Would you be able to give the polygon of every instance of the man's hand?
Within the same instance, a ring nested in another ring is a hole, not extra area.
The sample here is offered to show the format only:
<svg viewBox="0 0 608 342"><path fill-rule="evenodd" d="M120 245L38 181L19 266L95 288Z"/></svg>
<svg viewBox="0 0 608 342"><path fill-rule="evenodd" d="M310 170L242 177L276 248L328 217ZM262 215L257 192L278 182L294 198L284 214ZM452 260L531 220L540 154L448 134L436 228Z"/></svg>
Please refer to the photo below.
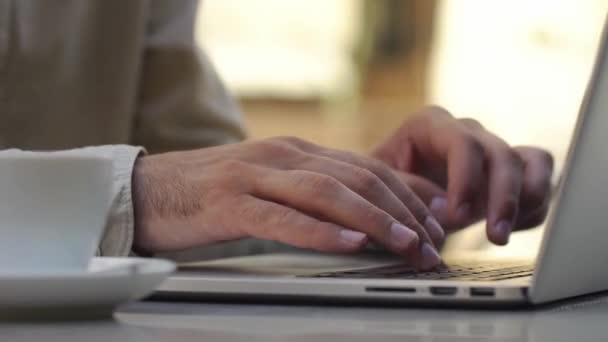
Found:
<svg viewBox="0 0 608 342"><path fill-rule="evenodd" d="M373 155L397 170L396 174L416 192L429 206L442 225L449 231L459 229L483 218L487 218L487 233L489 240L497 244L507 244L512 229L523 229L538 225L545 219L549 205L553 164L552 156L544 150L531 147L511 147L504 141L486 130L473 119L457 119L441 108L430 107L423 110L397 130L386 142L377 148Z"/></svg>
<svg viewBox="0 0 608 342"><path fill-rule="evenodd" d="M299 247L315 249L321 251L345 253L359 251L370 239L393 252L405 256L410 263L421 269L431 269L441 262L435 246L441 244L444 238L444 232L427 207L419 198L387 165L376 159L346 152L324 148L296 138L273 138L266 140L229 145L186 152L176 152L142 157L136 162L133 178L133 190L136 224L134 249L141 252L174 251L222 241L250 237L279 241Z"/></svg>

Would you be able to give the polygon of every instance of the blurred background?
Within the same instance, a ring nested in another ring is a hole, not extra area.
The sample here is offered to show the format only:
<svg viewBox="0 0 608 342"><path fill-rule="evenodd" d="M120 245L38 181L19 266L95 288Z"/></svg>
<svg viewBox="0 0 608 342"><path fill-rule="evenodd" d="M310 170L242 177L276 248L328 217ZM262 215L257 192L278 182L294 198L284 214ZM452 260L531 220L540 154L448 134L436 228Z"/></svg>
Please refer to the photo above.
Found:
<svg viewBox="0 0 608 342"><path fill-rule="evenodd" d="M533 144L542 146L554 152L559 170L563 162L578 109L591 69L608 4L607 0L255 0L205 0L200 8L196 37L210 55L227 85L237 96L246 115L251 137L258 138L280 135L296 135L323 145L362 152L368 151L399 125L410 113L426 104L436 104L446 107L455 115L475 118L513 144ZM540 234L538 230L518 235L509 247L492 249L493 253L535 253ZM461 233L459 245L481 248L484 243L478 228Z"/></svg>

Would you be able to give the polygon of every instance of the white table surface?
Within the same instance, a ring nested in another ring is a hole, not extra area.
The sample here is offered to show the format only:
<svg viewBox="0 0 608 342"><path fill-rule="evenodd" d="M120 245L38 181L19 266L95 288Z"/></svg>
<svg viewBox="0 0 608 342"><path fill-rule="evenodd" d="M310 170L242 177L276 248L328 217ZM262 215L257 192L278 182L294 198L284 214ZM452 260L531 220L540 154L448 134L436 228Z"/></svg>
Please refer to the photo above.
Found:
<svg viewBox="0 0 608 342"><path fill-rule="evenodd" d="M272 304L175 303L163 302L139 302L130 304L115 313L113 320L86 322L25 323L0 323L0 340L15 342L127 341L142 342L171 341L245 341L249 342L264 341L381 341L569 341L608 341L608 297L595 296L581 300L568 302L532 310L495 310L356 307Z"/></svg>

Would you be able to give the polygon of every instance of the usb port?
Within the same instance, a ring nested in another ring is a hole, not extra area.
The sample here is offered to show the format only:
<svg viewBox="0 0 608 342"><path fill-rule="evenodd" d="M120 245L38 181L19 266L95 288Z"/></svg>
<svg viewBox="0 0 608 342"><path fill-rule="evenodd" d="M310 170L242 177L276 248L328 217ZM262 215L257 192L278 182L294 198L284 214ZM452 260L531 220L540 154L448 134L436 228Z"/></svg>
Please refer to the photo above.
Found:
<svg viewBox="0 0 608 342"><path fill-rule="evenodd" d="M484 287L474 287L470 289L470 292L471 296L476 296L491 297L495 296L495 292L494 288Z"/></svg>
<svg viewBox="0 0 608 342"><path fill-rule="evenodd" d="M431 294L435 295L444 296L449 296L454 295L458 292L456 287L451 287L439 286L437 287L430 287L430 290Z"/></svg>

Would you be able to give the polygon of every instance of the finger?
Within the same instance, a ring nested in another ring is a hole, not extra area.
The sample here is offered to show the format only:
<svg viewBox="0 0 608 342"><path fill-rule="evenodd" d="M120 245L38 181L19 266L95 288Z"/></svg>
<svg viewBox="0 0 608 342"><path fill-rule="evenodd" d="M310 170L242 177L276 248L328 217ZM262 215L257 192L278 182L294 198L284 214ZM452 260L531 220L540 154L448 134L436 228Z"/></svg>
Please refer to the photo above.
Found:
<svg viewBox="0 0 608 342"><path fill-rule="evenodd" d="M429 209L433 215L441 225L445 232L453 231L453 224L449 221L449 217L447 209L447 193L440 186L429 180L423 177L398 171L394 171L398 178L412 189L420 198L425 203L427 203ZM433 241L437 244L433 238Z"/></svg>
<svg viewBox="0 0 608 342"><path fill-rule="evenodd" d="M394 175L393 171L385 164L377 160L352 153L338 150L324 149L318 153L370 171L383 181L404 205L407 210L403 211L395 218L401 222L405 222L405 224L416 232L420 238L420 262L417 266L422 269L429 269L436 266L436 261L440 259L437 250L437 246L431 236L436 236L435 240L442 243L445 238L445 231L430 211L418 196Z"/></svg>
<svg viewBox="0 0 608 342"><path fill-rule="evenodd" d="M447 193L437 184L423 177L412 174L402 172L394 170L395 174L405 183L426 203L433 214L447 233L459 230L481 220L485 215L486 209L486 197L484 194L477 196L476 200L474 204L472 213L467 220L460 222L454 222L449 219L447 204Z"/></svg>
<svg viewBox="0 0 608 342"><path fill-rule="evenodd" d="M474 131L485 130L484 126L478 121L474 119L470 118L459 118L458 121L465 126Z"/></svg>
<svg viewBox="0 0 608 342"><path fill-rule="evenodd" d="M432 242L429 232L433 231L433 234L442 235L443 229L437 224L436 220L428 208L420 198L404 183L396 176L390 168L380 161L349 152L334 150L327 150L320 152L324 155L370 171L383 181L388 187L401 201L413 216L414 220L411 220L412 216L406 215L407 211L401 215L403 220L408 220L408 222L417 232L421 237L421 241Z"/></svg>
<svg viewBox="0 0 608 342"><path fill-rule="evenodd" d="M358 251L367 243L368 239L364 233L354 231L330 222L325 222L283 205L260 199L247 195L236 210L240 214L232 217L239 222L233 224L239 227L249 235L258 238L277 241L292 245L301 248L313 249L324 252L339 253L350 253Z"/></svg>
<svg viewBox="0 0 608 342"><path fill-rule="evenodd" d="M440 159L447 160L447 187L448 195L442 198L438 197L431 200L429 207L447 232L455 231L471 225L485 217L487 203L487 197L486 152L483 146L477 139L478 132L484 132L483 125L476 120L468 118L454 119L451 114L440 108L434 108L434 120L429 121L441 139L433 139L419 146L439 154ZM426 127L428 135L430 128Z"/></svg>
<svg viewBox="0 0 608 342"><path fill-rule="evenodd" d="M339 181L356 193L407 226L418 225L417 220L403 203L377 175L366 169L338 160L321 156L312 156L308 161L298 165L299 168L331 176ZM445 237L443 230L437 225L431 229L426 229L436 246L442 244Z"/></svg>
<svg viewBox="0 0 608 342"><path fill-rule="evenodd" d="M551 179L553 172L553 157L546 151L536 148L523 146L514 148L522 159L525 165L522 190L520 195L519 218L515 228L520 229L530 228L542 223L547 213L550 199L551 189Z"/></svg>
<svg viewBox="0 0 608 342"><path fill-rule="evenodd" d="M423 202L427 204L437 219L439 219L436 213L432 210L431 205L435 199L440 199L446 202L446 191L438 185L431 181L423 177L413 174L401 172L402 171L393 170L393 171L400 181L406 184Z"/></svg>
<svg viewBox="0 0 608 342"><path fill-rule="evenodd" d="M438 161L444 161L447 169L447 194L448 218L454 225L461 226L471 221L479 195L484 193L485 173L485 150L476 137L473 130L483 127L472 119L457 120L448 112L438 107L428 107L422 123L417 130L411 132L418 151L424 151L426 155L431 156ZM437 164L433 169L441 168L442 164ZM437 172L430 169L431 173Z"/></svg>
<svg viewBox="0 0 608 342"><path fill-rule="evenodd" d="M485 151L479 141L474 138L474 136L464 131L452 129L445 134L451 134L449 139L451 142L447 153L448 173L447 196L449 220L454 224L460 226L469 221L473 212L477 196L483 192L483 186L486 177L484 169Z"/></svg>
<svg viewBox="0 0 608 342"><path fill-rule="evenodd" d="M257 180L253 195L269 200L282 203L302 212L309 213L314 216L321 217L325 220L366 234L392 251L397 254L405 255L410 251L418 246L419 238L416 232L400 223L386 212L380 209L332 177L314 172L299 170L285 171L273 170Z"/></svg>
<svg viewBox="0 0 608 342"><path fill-rule="evenodd" d="M487 234L490 241L499 245L503 245L507 243L514 226L518 211L519 201L523 180L524 164L520 156L505 142L499 138L485 131L478 131L478 137L487 152L488 172Z"/></svg>
<svg viewBox="0 0 608 342"><path fill-rule="evenodd" d="M442 228L429 210L419 198L404 184L395 176L387 165L375 159L362 156L354 153L323 148L299 139L292 140L291 143L304 151L320 156L324 156L351 164L368 170L380 178L389 188L404 204L414 216L416 220L411 220L407 211L400 214L396 219L405 224L416 232L420 238L420 256L426 256L421 258L421 263L417 266L422 269L431 268L438 258L438 253L434 244L426 230L438 231L441 235L445 235Z"/></svg>
<svg viewBox="0 0 608 342"><path fill-rule="evenodd" d="M439 241L429 232L438 249L442 247L445 240L445 236L448 232L455 231L458 227L454 225L448 220L446 192L440 186L429 180L423 177L394 170L394 172L399 179L410 187L421 199L425 203L427 203L429 209L440 224L444 231L442 235L442 239Z"/></svg>
<svg viewBox="0 0 608 342"><path fill-rule="evenodd" d="M518 218L516 222L516 229L520 230L525 229L533 228L538 226L544 222L547 216L549 209L548 202L542 206L531 212L529 212L525 215L518 215Z"/></svg>

